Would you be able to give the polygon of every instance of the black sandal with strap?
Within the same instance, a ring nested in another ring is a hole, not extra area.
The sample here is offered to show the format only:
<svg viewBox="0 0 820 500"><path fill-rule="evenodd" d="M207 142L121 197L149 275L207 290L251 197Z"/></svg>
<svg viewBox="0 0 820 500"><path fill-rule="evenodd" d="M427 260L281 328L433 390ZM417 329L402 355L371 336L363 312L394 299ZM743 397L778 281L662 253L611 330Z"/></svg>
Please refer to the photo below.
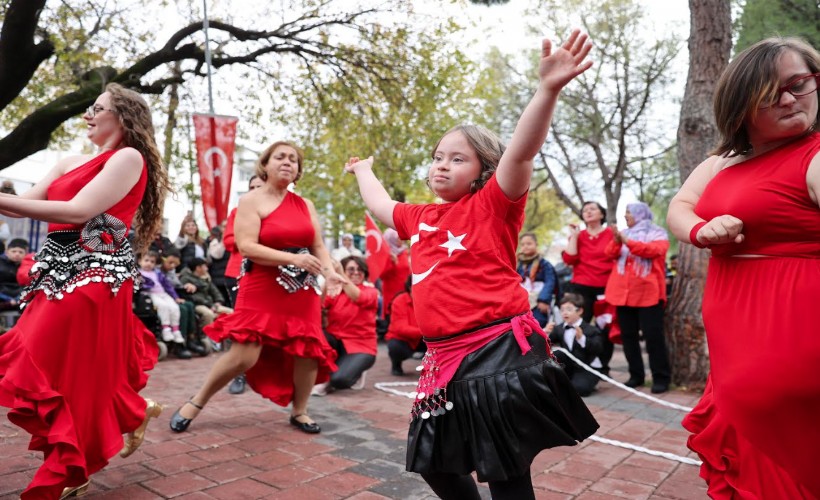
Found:
<svg viewBox="0 0 820 500"><path fill-rule="evenodd" d="M299 414L297 415L291 415L290 420L290 424L296 427L303 432L311 434L316 434L321 432L321 428L317 423L313 422L305 423L307 422L301 422L297 419L304 416L309 418L307 414Z"/></svg>
<svg viewBox="0 0 820 500"><path fill-rule="evenodd" d="M180 415L180 411L182 408L181 406L172 416L170 420L170 427L172 431L179 433L186 431L193 419L194 418L185 418ZM204 407L194 402L190 399L184 404L189 404L201 411Z"/></svg>

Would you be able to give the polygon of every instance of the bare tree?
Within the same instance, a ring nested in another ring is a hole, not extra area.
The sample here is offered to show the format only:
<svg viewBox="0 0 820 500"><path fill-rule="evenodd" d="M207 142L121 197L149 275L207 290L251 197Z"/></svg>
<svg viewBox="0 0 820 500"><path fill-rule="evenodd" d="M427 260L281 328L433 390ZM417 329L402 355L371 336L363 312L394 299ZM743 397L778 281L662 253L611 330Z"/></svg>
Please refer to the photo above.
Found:
<svg viewBox="0 0 820 500"><path fill-rule="evenodd" d="M732 30L730 10L730 0L690 0L690 35L689 44L690 64L678 131L678 158L681 183L685 180L696 166L706 158L710 150L717 143L718 135L712 110L712 98L717 81L728 62L731 48ZM708 353L701 313L701 304L707 266L708 252L687 244L681 244L678 262L678 270L667 309L665 324L672 363L673 383L692 388L703 388L709 369Z"/></svg>
<svg viewBox="0 0 820 500"><path fill-rule="evenodd" d="M562 91L562 98L553 121L552 138L538 156L539 170L543 170L562 201L579 216L583 201L600 196L603 190L609 221L613 223L624 183L628 179L644 178L643 170L630 173L630 167L657 161L673 147L673 142L653 118L658 106L669 104L661 98L664 88L672 81L671 66L679 51L680 41L673 35L667 34L647 40L642 23L645 18L642 7L634 0L599 0L594 1L571 1L569 5L551 3L542 7L541 14L557 32L567 32L572 23L561 13L568 11L579 17L585 30L594 35L594 54L595 66Z"/></svg>
<svg viewBox="0 0 820 500"><path fill-rule="evenodd" d="M253 30L216 20L209 22L212 33L225 40L212 55L213 68L235 65L258 67L280 64L287 56L295 64L309 69L313 75L333 74L343 76L353 73L390 81L401 59L356 47L355 38L387 37L384 27L374 24L370 16L380 10L374 8L344 9L334 8L333 0L325 0L299 13L294 13L270 30ZM66 82L64 92L36 108L16 124L11 131L0 139L0 170L48 146L52 134L63 122L79 114L92 103L106 83L115 82L147 94L160 94L170 85L184 83L188 77L205 75L205 56L200 34L202 23L198 20L182 28L170 36L160 48L148 51L119 68L99 63L86 68L76 81ZM44 63L55 54L55 46L49 34L49 26L40 22L46 0L6 0L0 42L0 111L21 95ZM381 8L389 9L402 7L385 2ZM341 30L347 32L345 37L333 36ZM173 72L179 61L188 63ZM70 6L70 2L63 2L62 7ZM99 19L104 19L104 13L99 13Z"/></svg>

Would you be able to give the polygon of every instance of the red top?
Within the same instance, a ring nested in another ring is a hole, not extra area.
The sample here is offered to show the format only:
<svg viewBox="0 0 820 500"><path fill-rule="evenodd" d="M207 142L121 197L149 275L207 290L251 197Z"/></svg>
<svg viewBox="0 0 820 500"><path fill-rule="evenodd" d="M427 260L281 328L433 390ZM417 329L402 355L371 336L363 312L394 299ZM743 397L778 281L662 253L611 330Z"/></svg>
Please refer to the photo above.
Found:
<svg viewBox="0 0 820 500"><path fill-rule="evenodd" d="M347 294L342 293L335 297L326 297L323 306L327 311L327 332L342 341L347 354L358 353L377 355L377 339L375 326L379 292L370 285L363 284L358 286L361 293L357 301L353 302Z"/></svg>
<svg viewBox="0 0 820 500"><path fill-rule="evenodd" d="M240 275L242 256L236 246L234 230L234 226L237 210L235 207L230 213L227 220L225 232L223 236L223 244L230 255L224 274L227 277L236 278Z"/></svg>
<svg viewBox="0 0 820 500"><path fill-rule="evenodd" d="M417 323L411 294L404 292L395 296L390 307L390 322L385 339L388 340L394 339L406 342L414 349L417 347L422 337L421 331Z"/></svg>
<svg viewBox="0 0 820 500"><path fill-rule="evenodd" d="M389 259L384 270L381 275L383 301L385 308L390 305L395 296L404 291L404 287L407 279L411 274L408 256L408 252L405 251L396 256L395 264L391 258Z"/></svg>
<svg viewBox="0 0 820 500"><path fill-rule="evenodd" d="M812 235L820 234L820 219L817 215L818 206L807 196L806 175L811 160L820 150L820 133L815 132L803 139L797 140L739 164L721 170L706 187L695 209L696 214L707 221L719 215L730 214L743 221L744 241L739 244L733 243L711 246L712 256L724 256L744 254L817 258L820 254L820 240Z"/></svg>
<svg viewBox="0 0 820 500"><path fill-rule="evenodd" d="M516 270L516 251L519 233L523 224L527 194L514 201L507 199L493 175L483 188L452 203L419 205L397 204L393 213L395 227L401 238L411 240L413 284L413 293L419 326L426 337L444 336L481 326L500 319L526 313L529 309L528 293L520 284L521 280Z"/></svg>
<svg viewBox="0 0 820 500"><path fill-rule="evenodd" d="M70 200L102 170L108 160L117 150L111 150L98 155L79 167L72 170L53 181L48 187L47 196L48 200L66 201ZM141 176L135 185L124 198L104 212L117 218L130 228L135 213L142 201L143 195L147 181L147 169L144 160ZM72 231L81 230L86 222L77 224L55 223L48 223L48 231L68 230Z"/></svg>
<svg viewBox="0 0 820 500"><path fill-rule="evenodd" d="M659 240L648 242L641 242L629 239L626 244L630 253L626 260L623 274L620 274L615 263L619 258L622 245L612 240L606 247L604 251L612 264L610 276L606 285L605 294L605 300L609 303L617 306L644 307L654 306L661 301L666 301L665 258L669 245L668 240ZM641 272L634 259L633 255L652 260L652 266L650 271L646 276L642 276Z"/></svg>
<svg viewBox="0 0 820 500"><path fill-rule="evenodd" d="M579 232L576 255L570 255L566 251L562 252L562 258L565 264L573 267L572 283L593 287L605 287L613 266L612 260L605 254L604 250L614 237L611 228L607 226L601 232L592 237L586 229Z"/></svg>

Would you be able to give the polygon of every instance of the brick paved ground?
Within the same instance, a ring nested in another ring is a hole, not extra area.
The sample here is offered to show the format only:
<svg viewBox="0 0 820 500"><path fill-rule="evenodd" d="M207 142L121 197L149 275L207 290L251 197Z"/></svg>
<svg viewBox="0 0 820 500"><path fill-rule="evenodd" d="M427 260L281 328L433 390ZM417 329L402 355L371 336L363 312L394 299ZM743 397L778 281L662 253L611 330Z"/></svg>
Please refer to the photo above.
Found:
<svg viewBox="0 0 820 500"><path fill-rule="evenodd" d="M165 413L149 427L145 444L129 459L114 458L107 468L93 476L88 498L141 500L146 499L330 499L349 498L358 500L435 498L418 476L403 471L409 400L373 389L373 382L403 380L389 375L389 362L382 344L376 366L369 373L365 391L343 391L311 400L311 414L322 426L324 432L315 436L306 435L288 425L288 412L250 392L237 397L221 391L184 434L173 434L167 426L174 409L195 392L215 358L163 361L156 367L144 395L165 404ZM696 467L616 447L588 441L580 445L543 451L533 463L533 478L538 499L706 499L705 488ZM679 455L692 456L685 446L686 434L679 423L683 413L652 404L603 383L597 392L586 400L602 427L597 435ZM40 455L27 451L28 435L5 420L5 409L0 414L0 500L17 498L40 464ZM663 398L690 407L697 401L697 395L673 391ZM615 379L628 379L622 354L617 350L613 365ZM489 491L482 487L482 495L489 499Z"/></svg>

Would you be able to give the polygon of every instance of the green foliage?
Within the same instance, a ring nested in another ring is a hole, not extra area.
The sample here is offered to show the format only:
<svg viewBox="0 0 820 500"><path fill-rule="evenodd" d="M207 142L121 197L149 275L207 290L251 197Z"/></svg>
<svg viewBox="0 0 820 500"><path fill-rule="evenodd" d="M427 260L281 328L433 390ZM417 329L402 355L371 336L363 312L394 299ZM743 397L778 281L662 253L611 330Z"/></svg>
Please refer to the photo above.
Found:
<svg viewBox="0 0 820 500"><path fill-rule="evenodd" d="M739 52L758 41L771 36L797 36L803 38L816 49L820 50L820 6L816 0L746 0L737 24L738 38L734 48L735 53Z"/></svg>
<svg viewBox="0 0 820 500"><path fill-rule="evenodd" d="M474 77L477 67L459 51L446 42L445 38L459 29L456 25L446 22L422 33L400 30L391 31L375 24L365 38L369 44L364 50L376 59L394 61L392 72L381 78L368 77L363 71L311 80L311 87L293 88L296 104L286 121L297 125L292 130L307 147L307 172L298 189L314 202L323 213L332 234L349 231L358 232L362 229L364 208L354 177L344 174L343 166L351 155L363 158L374 155L374 171L395 200L417 203L432 202L433 196L424 184L432 148L440 137L454 125L467 121L487 124L479 119L484 93L500 93L488 83Z"/></svg>

